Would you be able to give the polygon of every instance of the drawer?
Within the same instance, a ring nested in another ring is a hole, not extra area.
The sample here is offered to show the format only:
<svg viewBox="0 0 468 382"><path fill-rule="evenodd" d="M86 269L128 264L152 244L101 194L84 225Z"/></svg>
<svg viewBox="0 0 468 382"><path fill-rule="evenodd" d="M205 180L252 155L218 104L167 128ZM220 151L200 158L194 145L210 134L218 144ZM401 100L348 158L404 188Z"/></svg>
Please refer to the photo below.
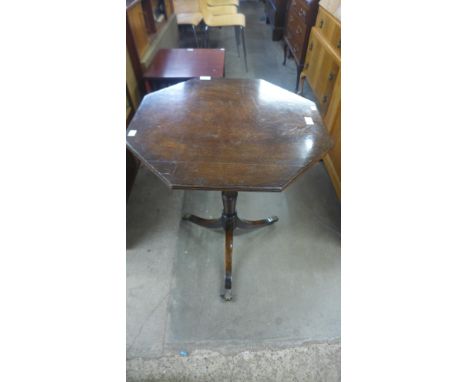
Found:
<svg viewBox="0 0 468 382"><path fill-rule="evenodd" d="M334 24L334 27L330 29L329 40L331 46L336 49L339 55L341 54L341 30L340 25Z"/></svg>
<svg viewBox="0 0 468 382"><path fill-rule="evenodd" d="M292 0L291 3L289 12L290 12L295 15L297 19L305 24L307 24L309 12L310 12L310 8L301 0Z"/></svg>
<svg viewBox="0 0 468 382"><path fill-rule="evenodd" d="M319 10L317 16L315 27L317 27L324 36L327 36L329 25L329 16L325 10L320 6L319 5Z"/></svg>
<svg viewBox="0 0 468 382"><path fill-rule="evenodd" d="M339 44L341 36L341 26L340 21L322 7L320 5L315 25L318 29L324 38L335 48L337 48Z"/></svg>
<svg viewBox="0 0 468 382"><path fill-rule="evenodd" d="M301 65L302 63L301 58L302 60L302 47L299 42L298 39L290 39L286 34L285 39L288 44L290 50L295 60L297 65Z"/></svg>
<svg viewBox="0 0 468 382"><path fill-rule="evenodd" d="M322 41L319 37L317 31L313 29L310 36L307 54L307 58L305 63L304 70L307 80L313 91L319 104L320 110L324 116L326 113L337 77L339 72L340 66L333 54L330 53L327 48L323 45Z"/></svg>
<svg viewBox="0 0 468 382"><path fill-rule="evenodd" d="M339 67L331 55L326 52L322 60L320 68L318 70L320 74L317 81L316 88L317 89L316 94L319 105L322 115L326 114L333 90L339 71Z"/></svg>
<svg viewBox="0 0 468 382"><path fill-rule="evenodd" d="M299 21L295 15L290 12L289 11L288 16L286 35L288 42L289 40L291 50L294 55L296 60L300 62L303 58L302 56L304 48L304 45L307 33L307 26L303 22Z"/></svg>
<svg viewBox="0 0 468 382"><path fill-rule="evenodd" d="M318 41L313 31L311 31L307 50L304 68L303 70L312 89L315 89L319 73L318 69L320 65L320 61L323 54L323 47L318 44Z"/></svg>

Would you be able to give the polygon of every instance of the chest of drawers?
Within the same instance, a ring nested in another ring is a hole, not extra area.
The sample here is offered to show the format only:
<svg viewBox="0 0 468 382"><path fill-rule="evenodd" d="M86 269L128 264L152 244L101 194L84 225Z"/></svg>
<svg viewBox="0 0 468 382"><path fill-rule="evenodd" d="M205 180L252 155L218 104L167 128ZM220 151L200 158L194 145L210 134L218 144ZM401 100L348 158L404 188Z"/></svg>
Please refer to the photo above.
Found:
<svg viewBox="0 0 468 382"><path fill-rule="evenodd" d="M300 76L301 80L301 94L306 80L314 93L323 121L334 141L335 145L324 158L324 163L339 197L341 192L341 22L324 8L320 7L315 25L311 31L308 45L308 49L303 70Z"/></svg>
<svg viewBox="0 0 468 382"><path fill-rule="evenodd" d="M297 68L296 91L299 83L299 77L304 65L307 49L308 38L310 31L316 20L318 11L319 0L289 0L287 8L286 24L284 34L284 40L285 44L284 49L284 60L283 64L284 66L289 52L291 54L296 64Z"/></svg>
<svg viewBox="0 0 468 382"><path fill-rule="evenodd" d="M265 0L265 10L266 20L267 24L271 24L273 28L272 39L273 41L277 41L282 39L285 22L286 14L286 6L287 0Z"/></svg>

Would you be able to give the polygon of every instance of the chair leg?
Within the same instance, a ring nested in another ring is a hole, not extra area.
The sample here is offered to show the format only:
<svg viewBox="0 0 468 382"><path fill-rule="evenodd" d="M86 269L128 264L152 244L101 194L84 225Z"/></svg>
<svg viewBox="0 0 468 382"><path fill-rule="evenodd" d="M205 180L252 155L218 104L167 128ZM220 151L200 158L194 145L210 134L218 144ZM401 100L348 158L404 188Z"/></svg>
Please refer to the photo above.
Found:
<svg viewBox="0 0 468 382"><path fill-rule="evenodd" d="M238 57L240 57L240 52L239 48L240 42L240 33L239 28L238 26L234 26L235 33L236 45L237 49Z"/></svg>
<svg viewBox="0 0 468 382"><path fill-rule="evenodd" d="M246 72L248 72L247 61L246 55L247 57L245 41L244 27L241 26L240 28L242 40L243 49Z"/></svg>
<svg viewBox="0 0 468 382"><path fill-rule="evenodd" d="M204 47L207 48L208 48L208 42L209 38L208 33L208 28L209 28L206 24L204 30L205 40Z"/></svg>
<svg viewBox="0 0 468 382"><path fill-rule="evenodd" d="M192 25L192 29L193 31L196 44L197 48L199 48L199 44L197 36L197 31L195 25Z"/></svg>

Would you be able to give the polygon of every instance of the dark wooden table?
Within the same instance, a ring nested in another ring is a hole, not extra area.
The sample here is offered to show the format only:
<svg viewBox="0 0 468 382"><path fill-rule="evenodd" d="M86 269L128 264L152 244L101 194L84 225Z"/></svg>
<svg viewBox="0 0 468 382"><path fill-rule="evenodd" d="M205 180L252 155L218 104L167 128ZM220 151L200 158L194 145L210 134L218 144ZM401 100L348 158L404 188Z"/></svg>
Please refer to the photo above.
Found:
<svg viewBox="0 0 468 382"><path fill-rule="evenodd" d="M127 146L138 158L170 188L190 190L215 190L222 191L223 210L220 219L204 219L187 213L183 219L208 228L223 228L225 232L225 300L231 300L233 236L234 229L250 229L263 227L279 221L277 216L255 221L249 221L238 218L236 209L238 191L257 191L278 192L283 190L303 172L321 159L332 146L332 140L323 125L319 114L313 102L262 80L238 79L197 80L193 79L161 90L145 96L127 131Z"/></svg>
<svg viewBox="0 0 468 382"><path fill-rule="evenodd" d="M224 49L190 49L160 49L156 54L151 64L145 72L143 76L145 83L146 90L150 92L163 86L172 85L189 79L203 77L220 78L224 77L224 71L225 53Z"/></svg>

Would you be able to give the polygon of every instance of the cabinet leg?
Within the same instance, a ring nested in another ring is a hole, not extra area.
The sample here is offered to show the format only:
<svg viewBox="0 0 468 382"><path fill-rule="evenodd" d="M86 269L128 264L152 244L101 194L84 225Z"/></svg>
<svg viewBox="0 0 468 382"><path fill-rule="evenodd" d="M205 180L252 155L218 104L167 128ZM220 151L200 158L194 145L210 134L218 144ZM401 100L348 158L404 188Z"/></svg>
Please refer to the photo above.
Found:
<svg viewBox="0 0 468 382"><path fill-rule="evenodd" d="M298 91L300 76L301 73L303 68L302 66L297 66L297 70L296 85L295 91L298 92Z"/></svg>
<svg viewBox="0 0 468 382"><path fill-rule="evenodd" d="M302 96L303 95L304 85L305 80L306 76L305 74L301 73L299 83L299 89L297 93L297 94Z"/></svg>
<svg viewBox="0 0 468 382"><path fill-rule="evenodd" d="M154 91L150 80L146 79L144 82L145 90L146 90L146 94L148 94Z"/></svg>
<svg viewBox="0 0 468 382"><path fill-rule="evenodd" d="M285 42L284 47L284 58L283 65L287 64L286 63L288 51L288 46Z"/></svg>

